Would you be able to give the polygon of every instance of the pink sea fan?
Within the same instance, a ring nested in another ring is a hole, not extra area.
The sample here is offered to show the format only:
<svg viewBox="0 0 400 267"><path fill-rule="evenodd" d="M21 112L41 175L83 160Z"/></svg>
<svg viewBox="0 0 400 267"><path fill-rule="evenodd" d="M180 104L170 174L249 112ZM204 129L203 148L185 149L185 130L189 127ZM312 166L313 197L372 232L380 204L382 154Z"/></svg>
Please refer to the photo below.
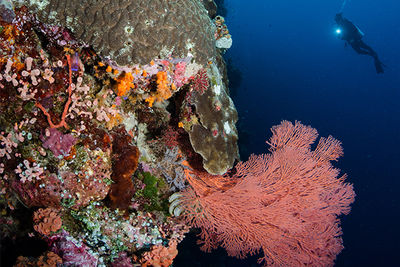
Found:
<svg viewBox="0 0 400 267"><path fill-rule="evenodd" d="M337 255L343 248L339 223L337 216L348 213L355 196L352 185L344 183L345 175L338 178L339 170L333 167L330 161L335 160L342 154L341 143L332 137L321 138L315 150L311 150L310 146L318 137L315 129L305 126L298 122L294 124L285 121L273 128L273 135L269 141L271 154L258 156L252 155L248 161L238 163L232 176L213 176L193 171L187 175L192 188L183 193L184 219L193 226L201 228L202 247L206 252L219 246L225 247L229 255L241 258L262 251L264 255L261 259L266 265L281 266L332 266ZM230 186L218 186L218 181L227 181L229 178L232 182Z"/></svg>

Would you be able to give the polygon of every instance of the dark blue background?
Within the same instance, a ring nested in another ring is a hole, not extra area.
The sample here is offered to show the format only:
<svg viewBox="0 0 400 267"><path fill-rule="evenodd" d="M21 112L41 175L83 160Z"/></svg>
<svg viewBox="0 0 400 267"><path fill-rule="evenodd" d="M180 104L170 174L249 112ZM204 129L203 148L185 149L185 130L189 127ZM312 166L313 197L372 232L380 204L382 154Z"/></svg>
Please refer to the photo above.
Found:
<svg viewBox="0 0 400 267"><path fill-rule="evenodd" d="M348 181L354 184L357 197L350 214L342 219L344 244L345 248L337 258L336 266L399 266L400 240L400 207L399 203L400 185L400 45L400 2L395 0L352 0L344 7L344 16L358 25L365 34L364 41L375 49L387 68L383 75L376 74L372 58L356 54L349 46L345 48L343 41L337 39L333 17L340 8L343 1L297 0L224 0L227 11L226 22L233 37L233 47L224 55L242 74L241 85L230 89L239 114L240 146L242 160L246 160L250 153L267 153L266 139L270 137L269 127L279 124L281 120L298 120L317 129L322 137L332 135L343 142L345 154L336 165L349 175ZM192 262L199 266L249 266L257 261L253 258L243 262L224 258L221 250L213 254L190 255ZM185 250L194 244L188 240L180 250L182 259L178 256L175 266L181 266L181 260L185 258ZM234 85L238 83L237 75L230 77Z"/></svg>

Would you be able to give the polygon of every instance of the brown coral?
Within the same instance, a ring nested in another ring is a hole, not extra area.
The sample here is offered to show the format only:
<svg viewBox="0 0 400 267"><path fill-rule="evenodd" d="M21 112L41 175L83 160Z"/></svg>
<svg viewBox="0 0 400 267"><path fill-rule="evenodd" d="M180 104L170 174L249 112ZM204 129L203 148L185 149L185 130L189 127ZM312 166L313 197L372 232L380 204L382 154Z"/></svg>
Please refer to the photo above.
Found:
<svg viewBox="0 0 400 267"><path fill-rule="evenodd" d="M198 0L176 1L158 0L138 1L134 0L106 1L91 0L87 1L73 0L68 1L50 0L38 5L33 1L20 1L27 6L45 23L61 25L71 29L77 38L91 45L103 56L108 56L119 64L124 65L136 63L146 64L158 56L165 57L172 53L176 57L186 57L188 53L192 53L196 61L202 65L206 64L207 60L216 54L215 41L213 37L214 27L202 3Z"/></svg>
<svg viewBox="0 0 400 267"><path fill-rule="evenodd" d="M61 228L62 224L62 220L58 215L58 211L52 208L48 208L44 209L41 208L35 212L33 218L34 224L35 222L34 228L37 232L43 235L47 236L57 231Z"/></svg>
<svg viewBox="0 0 400 267"><path fill-rule="evenodd" d="M239 153L237 144L238 136L235 124L236 124L238 117L234 104L228 94L228 90L222 80L222 76L216 65L212 63L210 70L210 77L218 81L210 88L202 92L194 91L190 100L195 107L195 113L199 120L188 132L190 137L190 141L195 152L199 153L203 159L203 167L211 174L222 174L233 167L235 160L239 159Z"/></svg>
<svg viewBox="0 0 400 267"><path fill-rule="evenodd" d="M26 257L20 256L18 257L14 267L22 267L33 266L54 267L59 266L62 264L62 260L58 255L53 252L47 252L47 253L41 256L37 259L31 259Z"/></svg>
<svg viewBox="0 0 400 267"><path fill-rule="evenodd" d="M138 165L139 151L137 147L130 144L132 138L123 128L118 130L118 132L113 135L113 139L112 148L113 152L112 175L112 180L114 181L109 194L112 208L118 208L123 210L127 210L134 192L132 178L133 173L136 171Z"/></svg>
<svg viewBox="0 0 400 267"><path fill-rule="evenodd" d="M58 255L53 252L49 252L45 255L40 256L37 262L37 266L50 267L55 267L59 265L57 264L62 264L62 260Z"/></svg>

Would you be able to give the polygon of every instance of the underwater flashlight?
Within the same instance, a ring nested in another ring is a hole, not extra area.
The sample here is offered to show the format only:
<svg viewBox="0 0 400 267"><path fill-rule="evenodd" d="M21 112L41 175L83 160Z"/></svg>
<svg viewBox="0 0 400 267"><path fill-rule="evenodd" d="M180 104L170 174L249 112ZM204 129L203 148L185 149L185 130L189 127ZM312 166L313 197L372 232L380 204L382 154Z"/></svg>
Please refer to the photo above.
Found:
<svg viewBox="0 0 400 267"><path fill-rule="evenodd" d="M342 31L339 27L337 30L336 28L336 33L339 34L341 34Z"/></svg>

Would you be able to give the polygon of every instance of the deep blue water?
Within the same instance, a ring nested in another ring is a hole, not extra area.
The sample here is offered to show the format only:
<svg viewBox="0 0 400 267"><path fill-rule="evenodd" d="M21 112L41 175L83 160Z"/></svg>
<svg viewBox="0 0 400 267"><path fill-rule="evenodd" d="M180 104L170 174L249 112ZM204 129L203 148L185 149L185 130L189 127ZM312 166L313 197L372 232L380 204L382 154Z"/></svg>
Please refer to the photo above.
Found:
<svg viewBox="0 0 400 267"><path fill-rule="evenodd" d="M268 152L264 141L270 137L269 127L279 124L281 120L298 120L317 129L321 136L332 135L343 142L345 154L336 165L349 175L348 181L354 184L357 197L350 214L342 219L343 235L345 248L337 258L336 266L400 266L398 258L400 247L400 189L400 47L400 2L395 0L349 0L344 9L344 16L359 26L365 34L364 41L374 49L387 67L383 75L376 74L372 58L356 54L351 47L344 47L344 42L335 35L334 15L339 11L342 1L298 0L224 0L227 11L226 22L233 37L234 44L225 56L241 74L240 86L237 73L229 78L233 81L232 96L239 113L240 149L242 160L246 160L250 153L258 154ZM256 264L254 258L244 261L238 261L224 257L221 251L211 254L199 254L182 251L195 246L189 238L181 250L175 266L181 266L185 260L196 266L248 266Z"/></svg>

